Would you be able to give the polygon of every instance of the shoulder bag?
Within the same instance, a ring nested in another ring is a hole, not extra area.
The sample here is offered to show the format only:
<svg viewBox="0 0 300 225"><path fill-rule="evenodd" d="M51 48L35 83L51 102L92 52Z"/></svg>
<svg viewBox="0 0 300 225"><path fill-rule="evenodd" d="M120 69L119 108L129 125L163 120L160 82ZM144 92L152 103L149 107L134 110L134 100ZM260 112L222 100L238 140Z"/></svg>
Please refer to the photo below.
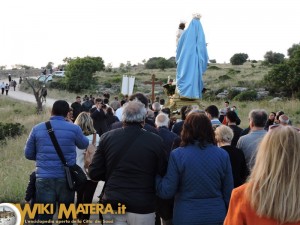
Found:
<svg viewBox="0 0 300 225"><path fill-rule="evenodd" d="M76 164L72 166L69 166L66 161L63 154L61 149L58 143L55 135L51 125L50 121L49 121L45 123L47 128L48 133L54 146L57 153L64 166L64 168L66 175L67 182L69 189L73 191L77 191L85 182L86 184L87 179L86 175L81 168L81 167Z"/></svg>

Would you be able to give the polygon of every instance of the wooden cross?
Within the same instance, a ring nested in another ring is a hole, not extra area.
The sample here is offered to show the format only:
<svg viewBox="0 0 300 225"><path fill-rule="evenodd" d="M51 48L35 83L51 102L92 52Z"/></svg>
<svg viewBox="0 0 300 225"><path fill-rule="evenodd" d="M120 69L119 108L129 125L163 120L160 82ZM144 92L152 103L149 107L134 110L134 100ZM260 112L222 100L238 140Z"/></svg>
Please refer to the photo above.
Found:
<svg viewBox="0 0 300 225"><path fill-rule="evenodd" d="M152 80L151 81L147 81L143 83L146 84L152 84L152 104L154 101L155 97L154 92L155 84L163 85L162 84L162 82L160 81L155 81L155 76L156 75L152 74Z"/></svg>

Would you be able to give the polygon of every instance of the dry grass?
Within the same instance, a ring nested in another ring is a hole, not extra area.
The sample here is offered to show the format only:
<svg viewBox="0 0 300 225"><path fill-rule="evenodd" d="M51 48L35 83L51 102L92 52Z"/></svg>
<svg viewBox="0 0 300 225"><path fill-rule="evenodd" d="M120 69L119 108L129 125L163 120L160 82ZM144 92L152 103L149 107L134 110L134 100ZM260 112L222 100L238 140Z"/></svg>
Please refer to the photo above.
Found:
<svg viewBox="0 0 300 225"><path fill-rule="evenodd" d="M28 180L30 174L33 170L35 166L33 161L25 160L24 153L24 148L27 138L32 127L36 124L49 118L49 114L35 115L35 106L32 104L18 101L7 98L1 96L0 107L1 122L6 123L11 122L16 123L20 123L24 125L26 129L25 133L21 136L11 139L7 139L7 144L0 146L1 150L0 159L1 170L0 171L0 202L18 202L23 201Z"/></svg>

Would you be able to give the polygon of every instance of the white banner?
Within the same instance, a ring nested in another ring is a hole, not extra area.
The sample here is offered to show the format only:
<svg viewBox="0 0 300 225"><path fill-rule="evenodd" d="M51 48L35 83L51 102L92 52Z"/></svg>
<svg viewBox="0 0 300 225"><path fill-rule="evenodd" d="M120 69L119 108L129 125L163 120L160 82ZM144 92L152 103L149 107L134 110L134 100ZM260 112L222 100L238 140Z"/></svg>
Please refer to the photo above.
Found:
<svg viewBox="0 0 300 225"><path fill-rule="evenodd" d="M135 78L136 77L131 76L123 75L122 83L121 92L124 95L132 95L134 86Z"/></svg>

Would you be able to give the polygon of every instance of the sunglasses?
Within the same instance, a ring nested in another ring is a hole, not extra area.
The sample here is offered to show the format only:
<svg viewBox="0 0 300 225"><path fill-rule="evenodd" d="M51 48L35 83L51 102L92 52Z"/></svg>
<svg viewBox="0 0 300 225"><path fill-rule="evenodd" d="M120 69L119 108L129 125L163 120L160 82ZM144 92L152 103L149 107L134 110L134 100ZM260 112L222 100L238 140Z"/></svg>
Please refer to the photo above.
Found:
<svg viewBox="0 0 300 225"><path fill-rule="evenodd" d="M276 128L281 127L285 127L283 125L279 124L275 124L270 126L269 127L269 131L274 130ZM296 127L292 126L289 127L291 127L297 131L298 132L300 132L300 129Z"/></svg>

